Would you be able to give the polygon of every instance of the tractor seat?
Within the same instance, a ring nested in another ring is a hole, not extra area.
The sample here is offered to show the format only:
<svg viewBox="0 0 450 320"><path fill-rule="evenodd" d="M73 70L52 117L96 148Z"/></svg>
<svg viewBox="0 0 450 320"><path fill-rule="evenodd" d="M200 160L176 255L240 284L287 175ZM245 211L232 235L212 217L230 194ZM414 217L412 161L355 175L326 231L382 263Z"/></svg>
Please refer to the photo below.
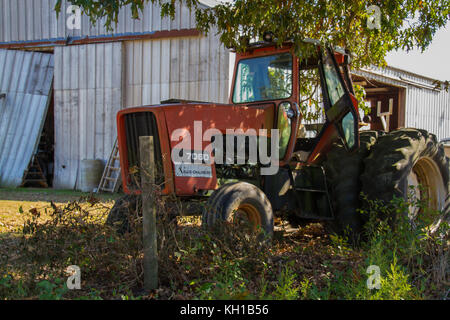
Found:
<svg viewBox="0 0 450 320"><path fill-rule="evenodd" d="M316 144L317 144L318 140L317 138L298 138L297 137L296 142L294 149L294 152L299 151L312 151L312 150Z"/></svg>
<svg viewBox="0 0 450 320"><path fill-rule="evenodd" d="M294 158L298 161L302 162L306 162L313 149L316 144L318 139L316 138L296 138L296 143L294 148L293 157Z"/></svg>

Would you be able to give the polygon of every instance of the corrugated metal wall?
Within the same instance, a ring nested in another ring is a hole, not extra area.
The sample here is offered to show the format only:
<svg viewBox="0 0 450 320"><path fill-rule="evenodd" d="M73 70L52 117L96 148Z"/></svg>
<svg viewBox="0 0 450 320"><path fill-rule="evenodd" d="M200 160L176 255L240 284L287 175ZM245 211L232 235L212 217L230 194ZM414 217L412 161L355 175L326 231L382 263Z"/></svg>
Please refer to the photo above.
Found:
<svg viewBox="0 0 450 320"><path fill-rule="evenodd" d="M48 99L51 89L54 62L51 54L38 53L8 50L0 50L0 93L5 95L0 101L0 187L16 187L21 184L24 172L37 148L48 107Z"/></svg>
<svg viewBox="0 0 450 320"><path fill-rule="evenodd" d="M438 91L433 91L429 89L421 88L412 86L408 86L406 94L406 113L405 122L407 127L423 128L436 135L439 140L450 137L450 94L444 90Z"/></svg>
<svg viewBox="0 0 450 320"><path fill-rule="evenodd" d="M80 161L84 159L101 159L105 160L109 157L116 135L115 115L122 105L122 43L113 43L60 47L55 48L55 75L54 88L55 104L54 108L55 118L55 169L54 188L72 189L77 185Z"/></svg>
<svg viewBox="0 0 450 320"><path fill-rule="evenodd" d="M146 40L104 44L95 44L61 47L55 47L55 79L54 83L55 123L55 170L54 187L71 189L77 186L80 161L84 159L108 159L116 134L115 115L121 107L158 103L162 100L173 98L226 102L228 94L229 64L228 52L220 45L217 36L211 35L207 37L198 37ZM66 12L69 3L65 0L58 20L54 11L56 0L0 0L0 42L11 42L65 39L69 37L138 33L146 33L163 30L175 30L196 28L194 16L186 7L177 4L175 20L161 19L159 6L146 5L140 20L132 20L130 7L121 10L118 24L112 32L103 27L105 21L98 21L95 27L90 24L89 18L81 16L81 30L70 30L66 23L69 16Z"/></svg>
<svg viewBox="0 0 450 320"><path fill-rule="evenodd" d="M228 98L228 80L229 76L228 53L215 37L191 37L183 38L135 41L62 47L55 47L55 174L54 187L68 189L76 187L79 180L79 162L84 159L102 159L106 161L111 151L116 135L116 125L115 118L117 111L124 107L152 104L159 104L161 100L173 98L220 102L226 102Z"/></svg>
<svg viewBox="0 0 450 320"><path fill-rule="evenodd" d="M194 37L170 39L125 42L125 80L124 106L136 106L150 104L158 104L162 101L171 98L227 103L228 99L229 83L229 53L220 43L218 37L210 36L208 37Z"/></svg>
<svg viewBox="0 0 450 320"><path fill-rule="evenodd" d="M25 41L64 38L78 36L93 36L115 34L148 32L162 30L185 29L195 27L194 15L190 13L186 7L177 5L177 15L173 21L168 18L161 19L160 14L160 8L150 4L145 6L144 11L139 20L132 20L130 7L127 7L120 11L118 24L113 32L107 31L104 27L104 20L98 21L95 26L91 25L88 17L83 15L81 19L81 30L71 30L67 28L67 19L72 15L65 12L68 7L68 2L64 0L60 15L57 19L54 9L57 0L0 0L0 42Z"/></svg>
<svg viewBox="0 0 450 320"><path fill-rule="evenodd" d="M390 67L385 68L377 68L362 70L354 70L352 73L384 83L400 87L406 88L405 121L405 127L411 127L425 129L436 135L439 140L450 137L450 93L443 90L432 90L435 86L432 79L418 75L402 70Z"/></svg>

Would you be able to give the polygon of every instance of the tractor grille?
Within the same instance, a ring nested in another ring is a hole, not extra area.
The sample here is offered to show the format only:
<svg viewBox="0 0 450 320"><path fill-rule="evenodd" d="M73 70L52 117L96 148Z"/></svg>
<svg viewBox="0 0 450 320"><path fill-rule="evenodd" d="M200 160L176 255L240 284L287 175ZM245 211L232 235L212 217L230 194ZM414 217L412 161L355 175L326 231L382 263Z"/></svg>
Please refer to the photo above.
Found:
<svg viewBox="0 0 450 320"><path fill-rule="evenodd" d="M155 115L151 112L138 112L124 115L125 121L125 129L127 149L127 157L129 166L128 170L129 176L127 183L130 190L135 190L139 189L140 183L140 176L139 172L140 160L139 137L142 136L154 136L154 152L156 168L156 183L163 187L164 178L160 143L156 119Z"/></svg>

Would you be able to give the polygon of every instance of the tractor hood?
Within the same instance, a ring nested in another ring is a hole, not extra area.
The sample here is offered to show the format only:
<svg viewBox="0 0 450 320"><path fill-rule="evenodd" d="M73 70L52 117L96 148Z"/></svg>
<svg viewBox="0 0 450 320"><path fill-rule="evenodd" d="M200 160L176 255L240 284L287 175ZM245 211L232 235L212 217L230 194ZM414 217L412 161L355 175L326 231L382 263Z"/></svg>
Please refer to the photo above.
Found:
<svg viewBox="0 0 450 320"><path fill-rule="evenodd" d="M248 105L230 105L224 104L187 102L138 107L121 110L117 116L118 136L123 185L126 193L139 193L133 181L133 173L139 165L139 136L153 136L155 147L155 159L163 174L160 182L163 186L163 194L169 194L174 193L179 196L190 196L200 194L206 190L214 190L217 185L214 163L195 165L179 165L172 160L172 151L192 155L193 159L199 157L213 158L206 150L211 143L211 136L219 133L224 134L239 130L258 132L262 129L273 129L275 104L271 102Z"/></svg>

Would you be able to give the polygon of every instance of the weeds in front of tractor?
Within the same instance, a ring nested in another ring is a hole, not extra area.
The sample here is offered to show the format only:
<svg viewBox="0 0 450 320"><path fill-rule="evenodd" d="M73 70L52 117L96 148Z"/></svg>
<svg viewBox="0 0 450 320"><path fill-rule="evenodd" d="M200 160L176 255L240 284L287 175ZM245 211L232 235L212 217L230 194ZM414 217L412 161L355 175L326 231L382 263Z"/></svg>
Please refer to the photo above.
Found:
<svg viewBox="0 0 450 320"><path fill-rule="evenodd" d="M29 218L21 230L20 237L13 239L0 238L0 242L8 240L8 247L0 244L2 259L0 263L0 299L140 299L144 298L165 299L401 299L444 298L448 290L448 224L442 223L439 230L432 235L418 225L412 229L407 219L399 218L394 227L377 217L389 210L405 211L412 204L396 199L389 207L369 200L362 213L367 217L365 240L357 248L349 244L345 237L326 234L322 225L317 223L310 224L291 234L276 233L271 243L257 241L257 237L243 232L228 224L218 225L215 230L207 231L199 226L199 219L194 217L179 218L178 223L166 220L168 209L162 201L158 201L158 243L160 274L160 288L149 296L142 296L139 289L143 286L141 217L131 217L132 231L121 236L104 223L109 208L92 199L88 201L73 202L63 206L53 206L25 213ZM66 283L68 275L65 271L69 265L78 265L81 270L81 290L68 290ZM380 289L369 289L366 282L371 275L366 269L372 265L378 266L380 274ZM41 215L47 215L44 222Z"/></svg>
<svg viewBox="0 0 450 320"><path fill-rule="evenodd" d="M381 272L381 289L368 296L376 299L417 298L422 297L445 298L448 294L450 278L449 249L449 223L444 218L444 214L433 210L427 207L425 200L418 200L411 198L409 202L395 197L388 206L384 206L378 201L366 200L368 209L362 213L368 217L369 221L366 225L366 232L367 240L361 248L367 253L367 265L379 265ZM396 221L380 220L380 212L387 215L395 213ZM413 219L408 216L412 208L418 208L421 212Z"/></svg>
<svg viewBox="0 0 450 320"><path fill-rule="evenodd" d="M416 200L407 201L396 198L387 206L377 200L369 200L363 196L366 206L361 213L366 219L364 238L359 247L350 249L351 251L358 250L364 258L364 263L360 264L356 270L348 270L343 272L335 270L333 279L327 280L324 289L318 290L312 285L309 290L309 298L315 299L319 298L328 299L332 298L343 299L440 299L448 298L449 286L449 226L447 221L443 220L435 230L428 228L432 220L436 221L443 217L442 212L434 212L426 206L424 201ZM345 254L350 252L345 238L337 236L331 236L332 244L339 250L337 254ZM411 207L421 208L420 215L428 218L411 221L408 217L408 213ZM379 288L369 288L371 279L379 275ZM380 218L395 214L395 221ZM374 266L378 274L373 273Z"/></svg>

